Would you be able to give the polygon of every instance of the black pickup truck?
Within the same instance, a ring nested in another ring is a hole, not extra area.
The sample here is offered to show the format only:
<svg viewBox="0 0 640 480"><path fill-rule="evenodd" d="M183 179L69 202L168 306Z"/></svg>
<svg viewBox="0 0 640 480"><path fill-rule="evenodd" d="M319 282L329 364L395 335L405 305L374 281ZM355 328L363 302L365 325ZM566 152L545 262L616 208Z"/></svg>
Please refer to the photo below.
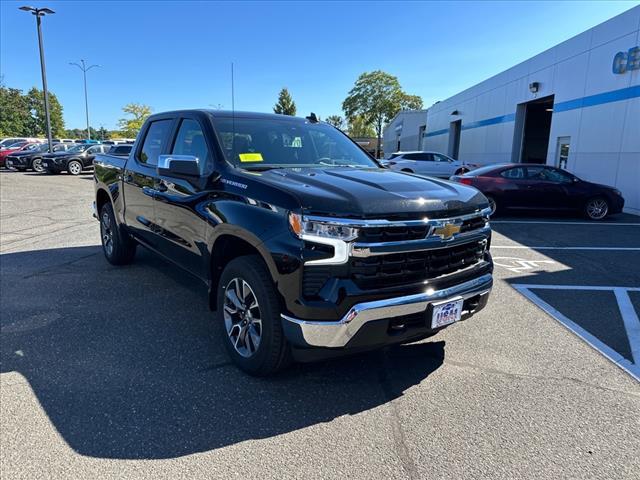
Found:
<svg viewBox="0 0 640 480"><path fill-rule="evenodd" d="M491 235L488 202L478 190L462 185L385 169L338 129L318 121L313 114L305 119L279 115L201 110L190 110L155 114L146 121L128 158L99 154L95 160L95 216L99 219L104 255L116 266L132 262L137 244L160 254L205 282L209 289L209 303L233 363L253 375L267 375L284 367L291 359L305 361L423 339L457 321L467 319L485 306L492 286Z"/></svg>

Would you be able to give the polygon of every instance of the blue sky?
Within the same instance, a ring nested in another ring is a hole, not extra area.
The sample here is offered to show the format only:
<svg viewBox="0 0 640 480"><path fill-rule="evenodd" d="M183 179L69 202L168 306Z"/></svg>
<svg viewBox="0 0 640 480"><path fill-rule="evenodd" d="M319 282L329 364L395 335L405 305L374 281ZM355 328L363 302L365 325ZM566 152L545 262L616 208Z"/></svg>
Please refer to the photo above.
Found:
<svg viewBox="0 0 640 480"><path fill-rule="evenodd" d="M17 9L24 4L52 8L57 12L43 21L49 88L61 99L67 128L84 127L84 103L81 72L68 64L81 58L103 66L88 73L91 124L96 127L115 128L123 105L130 102L146 103L156 111L180 108L211 108L219 104L230 110L230 62L235 64L236 110L271 111L281 87L288 87L302 116L312 111L322 116L341 113L341 102L361 72L382 69L397 76L406 92L421 95L427 107L637 5L638 1L566 2L356 2L348 3L328 2L230 3L159 1L122 2L4 1L0 3L0 70L6 85L23 89L41 85L34 17Z"/></svg>

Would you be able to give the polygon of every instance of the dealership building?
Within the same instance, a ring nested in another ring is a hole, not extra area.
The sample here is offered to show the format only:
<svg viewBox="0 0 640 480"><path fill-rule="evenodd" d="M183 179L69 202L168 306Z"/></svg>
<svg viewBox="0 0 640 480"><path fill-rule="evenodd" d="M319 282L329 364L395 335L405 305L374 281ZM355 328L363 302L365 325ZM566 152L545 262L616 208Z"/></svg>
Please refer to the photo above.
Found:
<svg viewBox="0 0 640 480"><path fill-rule="evenodd" d="M452 157L479 164L514 162L544 163L561 167L586 180L614 186L621 190L626 200L625 211L640 215L640 5L531 58L423 111L401 111L386 127L384 133L384 149L386 156L398 150L426 150L447 153Z"/></svg>

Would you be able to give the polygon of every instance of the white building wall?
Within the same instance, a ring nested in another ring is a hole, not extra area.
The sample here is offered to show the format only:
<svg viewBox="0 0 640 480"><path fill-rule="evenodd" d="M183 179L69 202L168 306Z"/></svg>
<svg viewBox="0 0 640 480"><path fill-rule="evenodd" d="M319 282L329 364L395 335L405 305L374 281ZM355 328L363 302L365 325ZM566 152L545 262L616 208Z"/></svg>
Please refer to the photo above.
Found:
<svg viewBox="0 0 640 480"><path fill-rule="evenodd" d="M640 69L620 74L613 73L612 66L615 53L640 45L640 5L454 96L431 107L427 115L427 130L423 149L447 152L450 122L460 119L462 123L459 158L471 162L485 164L511 161L517 105L554 94L554 110L552 117L547 163L555 164L557 137L567 136L571 138L568 170L587 180L615 186L621 190L626 200L626 210L640 214ZM528 85L533 82L540 82L538 93L530 93ZM596 105L582 106L574 101L585 98ZM627 95L627 99L619 99L620 94ZM456 110L460 113L456 116L450 114Z"/></svg>
<svg viewBox="0 0 640 480"><path fill-rule="evenodd" d="M420 149L421 145L419 134L421 126L426 126L427 116L427 110L408 110L399 112L384 129L383 134L383 150L386 157L399 150L397 144L400 140L400 150L407 151Z"/></svg>

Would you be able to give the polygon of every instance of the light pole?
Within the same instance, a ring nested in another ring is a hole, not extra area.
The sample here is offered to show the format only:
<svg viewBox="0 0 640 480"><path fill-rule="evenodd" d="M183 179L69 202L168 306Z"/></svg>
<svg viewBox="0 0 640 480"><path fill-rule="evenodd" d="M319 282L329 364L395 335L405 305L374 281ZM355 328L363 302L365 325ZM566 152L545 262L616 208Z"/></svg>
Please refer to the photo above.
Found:
<svg viewBox="0 0 640 480"><path fill-rule="evenodd" d="M33 14L36 18L39 47L41 70L43 86L44 105L45 109L46 125L48 141L48 149L50 154L52 151L52 137L50 121L47 83L46 78L46 72L41 25L41 17L47 14L54 14L55 12L48 8L36 8L28 6L21 6L19 9Z"/></svg>
<svg viewBox="0 0 640 480"><path fill-rule="evenodd" d="M91 139L89 119L88 104L87 83L86 76L86 72L95 67L100 67L100 65L92 65L88 67L86 65L84 59L80 59L81 65L72 61L69 65L74 65L81 69L83 73L84 83L85 105L86 118L87 132L87 138Z"/></svg>

